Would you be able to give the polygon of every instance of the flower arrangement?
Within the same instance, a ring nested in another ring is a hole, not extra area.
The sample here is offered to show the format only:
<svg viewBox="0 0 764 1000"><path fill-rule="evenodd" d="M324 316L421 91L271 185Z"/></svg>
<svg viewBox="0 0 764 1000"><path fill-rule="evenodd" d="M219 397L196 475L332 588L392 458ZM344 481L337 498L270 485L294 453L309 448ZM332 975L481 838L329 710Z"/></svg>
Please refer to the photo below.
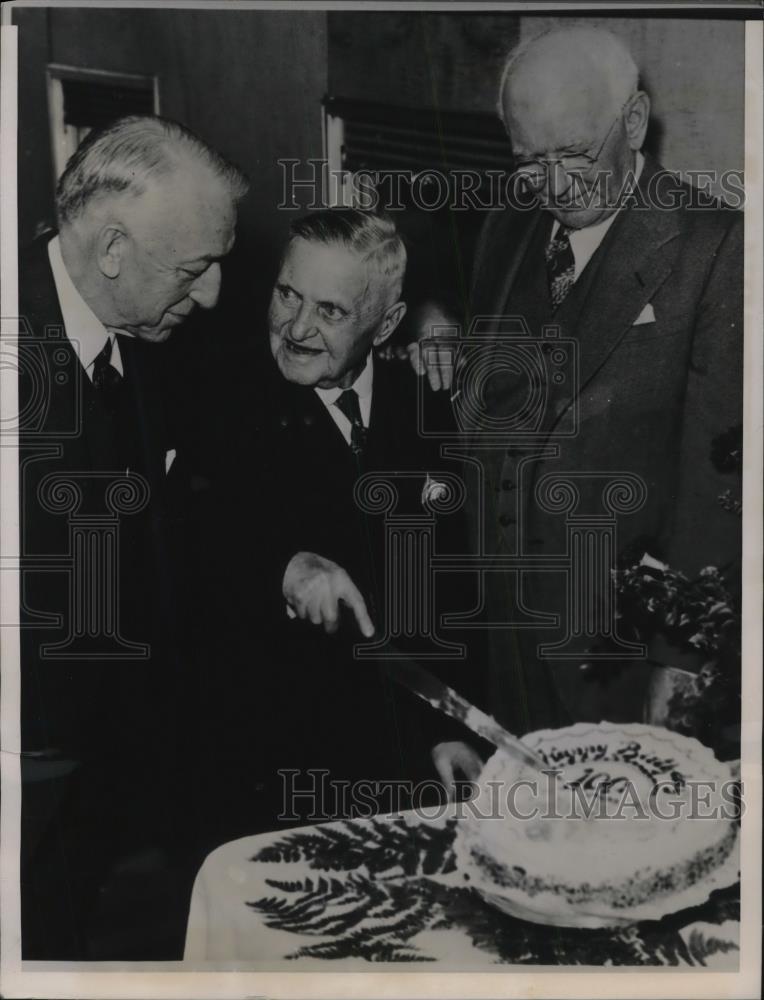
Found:
<svg viewBox="0 0 764 1000"><path fill-rule="evenodd" d="M736 629L740 619L734 608L733 598L720 571L712 566L702 569L697 577L692 579L645 553L638 564L613 571L618 599L618 614L641 641L647 640L660 633L673 645L688 650L694 649L711 658L718 654Z"/></svg>
<svg viewBox="0 0 764 1000"><path fill-rule="evenodd" d="M739 727L741 658L741 619L737 602L722 571L715 566L706 566L694 579L649 555L649 541L641 538L628 553L623 553L619 567L612 571L621 634L640 642L661 639L676 649L680 662L689 653L696 653L694 672L687 672L669 660L659 665L672 672L668 677L684 676L684 683L676 687L667 704L669 727L692 735L703 735L705 742L728 753L732 741L728 735ZM708 457L716 473L742 477L743 429L739 423L713 438ZM724 511L734 516L741 516L742 508L738 484L717 495L717 502Z"/></svg>
<svg viewBox="0 0 764 1000"><path fill-rule="evenodd" d="M713 566L705 567L694 580L645 553L639 562L613 571L618 607L617 615L636 640L646 642L659 635L679 650L697 652L703 661L698 672L689 676L687 684L674 690L667 706L671 729L693 735L702 735L708 744L720 749L724 742L719 736L725 725L734 727L739 717L740 683L740 618L735 601L720 570Z"/></svg>

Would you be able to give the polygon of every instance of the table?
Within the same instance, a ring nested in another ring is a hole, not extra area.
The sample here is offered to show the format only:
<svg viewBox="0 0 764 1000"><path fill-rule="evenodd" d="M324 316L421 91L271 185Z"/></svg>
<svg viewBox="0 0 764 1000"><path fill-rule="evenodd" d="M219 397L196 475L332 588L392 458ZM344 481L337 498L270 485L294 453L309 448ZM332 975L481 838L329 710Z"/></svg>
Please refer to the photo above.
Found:
<svg viewBox="0 0 764 1000"><path fill-rule="evenodd" d="M704 905L663 918L618 929L589 930L538 925L510 917L487 904L456 869L452 847L456 823L453 804L430 820L415 812L336 822L260 834L224 844L207 857L196 878L190 909L184 960L198 967L301 971L311 965L328 971L369 970L369 963L405 963L408 968L496 970L496 964L546 966L575 965L704 967L734 971L739 963L739 885L715 892Z"/></svg>

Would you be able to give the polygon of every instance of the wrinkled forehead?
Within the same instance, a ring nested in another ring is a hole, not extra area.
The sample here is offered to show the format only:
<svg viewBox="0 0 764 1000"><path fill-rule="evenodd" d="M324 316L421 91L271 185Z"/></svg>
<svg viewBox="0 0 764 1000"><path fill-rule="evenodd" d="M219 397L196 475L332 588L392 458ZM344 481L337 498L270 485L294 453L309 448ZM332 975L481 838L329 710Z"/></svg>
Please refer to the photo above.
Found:
<svg viewBox="0 0 764 1000"><path fill-rule="evenodd" d="M346 304L360 304L373 297L376 283L367 261L358 253L338 242L326 243L295 236L288 243L280 269L280 279L287 281L302 295L315 301L330 301Z"/></svg>

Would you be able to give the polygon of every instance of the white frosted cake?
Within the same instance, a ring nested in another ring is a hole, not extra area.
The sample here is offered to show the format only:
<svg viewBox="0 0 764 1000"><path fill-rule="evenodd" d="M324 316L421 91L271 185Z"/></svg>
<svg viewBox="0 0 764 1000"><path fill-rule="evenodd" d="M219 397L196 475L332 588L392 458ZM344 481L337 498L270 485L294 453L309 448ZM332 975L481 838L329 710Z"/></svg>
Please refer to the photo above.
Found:
<svg viewBox="0 0 764 1000"><path fill-rule="evenodd" d="M713 887L733 881L737 874L737 826L729 765L717 762L712 752L696 741L668 731L645 726L580 725L557 731L543 731L525 739L558 773L543 776L499 752L488 761L480 777L478 796L464 808L456 842L457 862L477 888L501 906L528 918L563 924L597 925L652 918L704 900Z"/></svg>

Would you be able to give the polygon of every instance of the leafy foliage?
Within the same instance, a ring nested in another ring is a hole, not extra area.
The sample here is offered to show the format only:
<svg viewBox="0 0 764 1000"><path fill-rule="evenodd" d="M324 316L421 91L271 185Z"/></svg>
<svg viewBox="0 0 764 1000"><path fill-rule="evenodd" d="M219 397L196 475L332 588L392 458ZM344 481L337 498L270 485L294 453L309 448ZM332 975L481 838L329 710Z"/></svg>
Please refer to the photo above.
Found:
<svg viewBox="0 0 764 1000"><path fill-rule="evenodd" d="M618 613L643 641L661 633L672 644L685 649L695 649L709 656L717 654L735 631L739 623L732 596L722 575L716 567L705 567L696 579L688 579L683 573L672 570L646 555L640 563L613 571L618 597Z"/></svg>
<svg viewBox="0 0 764 1000"><path fill-rule="evenodd" d="M737 950L737 945L731 942L712 936L706 937L700 930L692 930L688 945L690 954L695 961L702 965L706 965L706 959L711 956L720 952L727 953L732 950Z"/></svg>
<svg viewBox="0 0 764 1000"><path fill-rule="evenodd" d="M613 573L617 596L618 615L623 623L623 632L643 642L660 635L679 650L698 652L703 662L686 685L675 687L667 706L670 729L697 736L724 758L740 754L733 736L740 714L740 613L722 573L714 566L705 567L694 580L670 568L645 552L639 562L623 565Z"/></svg>

